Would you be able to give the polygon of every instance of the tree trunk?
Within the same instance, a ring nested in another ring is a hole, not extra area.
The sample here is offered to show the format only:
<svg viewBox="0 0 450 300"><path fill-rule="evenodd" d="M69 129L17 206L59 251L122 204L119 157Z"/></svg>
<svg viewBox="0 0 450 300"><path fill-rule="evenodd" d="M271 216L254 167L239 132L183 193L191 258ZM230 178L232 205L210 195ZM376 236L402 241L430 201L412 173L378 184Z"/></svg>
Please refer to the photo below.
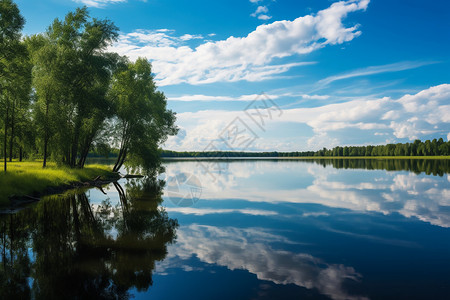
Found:
<svg viewBox="0 0 450 300"><path fill-rule="evenodd" d="M44 132L45 130L44 137L44 149L43 168L47 167L46 166L47 160L47 155L48 155L47 151L49 136L49 128L48 124L49 120L48 121L49 107L49 99L47 94L46 100L46 104L45 123L45 127Z"/></svg>
<svg viewBox="0 0 450 300"><path fill-rule="evenodd" d="M118 172L123 163L125 158L122 156L126 156L126 151L128 144L127 134L128 132L128 124L123 124L122 134L122 138L120 148L119 154L117 158L116 162L113 169L113 172Z"/></svg>
<svg viewBox="0 0 450 300"><path fill-rule="evenodd" d="M47 163L47 157L48 153L47 155L48 139L46 135L44 138L44 153L43 168L45 168Z"/></svg>
<svg viewBox="0 0 450 300"><path fill-rule="evenodd" d="M90 144L89 146L85 146L82 150L80 158L78 163L78 167L80 168L84 168L84 167L86 160L87 156L89 152Z"/></svg>
<svg viewBox="0 0 450 300"><path fill-rule="evenodd" d="M79 144L79 140L81 131L81 127L82 117L83 113L81 109L78 110L78 114L76 117L74 131L73 142L72 140L71 155L69 164L72 168L76 167L76 161L78 152Z"/></svg>
<svg viewBox="0 0 450 300"><path fill-rule="evenodd" d="M125 149L123 155L122 154L122 159L119 164L117 168L117 170L118 172L124 163L127 155L127 149Z"/></svg>
<svg viewBox="0 0 450 300"><path fill-rule="evenodd" d="M14 125L15 119L15 101L12 102L11 115L11 133L10 137L9 154L9 162L12 162L13 154L13 141L15 132L14 131L15 123Z"/></svg>
<svg viewBox="0 0 450 300"><path fill-rule="evenodd" d="M9 104L7 101L6 108L4 130L4 143L3 147L4 163L4 172L7 172L7 137L8 121L9 115L8 117L9 111Z"/></svg>
<svg viewBox="0 0 450 300"><path fill-rule="evenodd" d="M119 154L117 158L116 162L113 168L113 172L117 172L117 169L119 168L117 168L122 158L123 153L123 149L121 147L119 153Z"/></svg>
<svg viewBox="0 0 450 300"><path fill-rule="evenodd" d="M19 151L19 161L22 162L23 158L23 150L22 146L20 146Z"/></svg>
<svg viewBox="0 0 450 300"><path fill-rule="evenodd" d="M125 159L126 159L127 151L126 149L122 150L121 148L121 152L120 150L119 155L115 165L113 169L113 172L118 172L124 163Z"/></svg>
<svg viewBox="0 0 450 300"><path fill-rule="evenodd" d="M77 165L78 165L79 168L84 168L84 167L86 160L88 154L92 144L92 142L96 134L96 132L93 132L86 138L83 144L83 147L79 150L81 151L80 156L80 158Z"/></svg>

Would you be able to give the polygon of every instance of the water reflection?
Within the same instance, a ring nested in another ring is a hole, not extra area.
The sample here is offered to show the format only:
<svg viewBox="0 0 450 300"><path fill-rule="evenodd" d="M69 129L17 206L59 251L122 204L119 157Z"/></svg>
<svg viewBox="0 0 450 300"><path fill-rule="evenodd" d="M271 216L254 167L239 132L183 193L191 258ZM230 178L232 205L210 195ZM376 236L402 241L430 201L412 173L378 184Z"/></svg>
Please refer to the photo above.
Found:
<svg viewBox="0 0 450 300"><path fill-rule="evenodd" d="M226 161L226 172L211 174L194 161L167 163L166 178L188 171L198 178L202 186L202 198L190 207L181 207L167 197L163 204L171 216L177 217L182 225L178 230L177 244L169 247L169 254L165 260L157 264L156 275L175 283L184 293L189 293L192 282L186 282L186 278L199 278L201 273L216 277L210 290L226 295L218 298L223 299L239 297L243 299L294 299L299 298L328 299L445 299L449 292L448 277L450 242L450 176L445 172L448 162L444 163L443 174L435 162L408 162L328 161L244 161ZM220 283L226 275L217 275L223 268L234 275L229 289L222 289ZM176 297L180 294L159 291L161 296ZM252 275L258 279L258 283L252 282ZM209 299L201 294L196 299ZM158 294L158 286L152 291ZM245 287L236 284L241 281ZM234 294L228 291L240 291Z"/></svg>
<svg viewBox="0 0 450 300"><path fill-rule="evenodd" d="M313 203L335 208L341 208L362 212L376 212L384 214L391 214L398 213L409 218L416 218L429 223L443 227L450 227L450 175L436 176L428 176L418 171L419 174L402 171L403 167L408 166L408 162L393 163L374 160L368 165L366 160L341 160L322 161L275 161L250 161L228 162L227 172L215 177L211 176L201 168L197 167L195 162L181 162L168 164L167 171L168 178L189 169L201 182L203 187L202 198L209 201L200 207L194 207L190 209L176 207L168 209L182 213L200 215L208 213L217 213L224 207L216 208L212 201L225 199L244 200L248 202L247 207L226 207L231 211L239 209L243 213L257 211L261 213L273 214L278 212L262 210L263 203ZM352 166L365 166L370 169L378 164L401 165L400 170L395 172L379 170L352 169ZM429 160L423 164L419 159L412 166L437 166L439 160ZM431 172L439 173L438 168ZM342 163L344 169L338 169ZM448 165L448 160L443 166Z"/></svg>
<svg viewBox="0 0 450 300"><path fill-rule="evenodd" d="M359 169L376 170L399 171L409 171L417 174L424 173L427 175L437 175L442 176L445 174L450 173L450 160L446 159L387 159L379 158L377 159L323 159L297 160L300 161L310 163L315 163L324 166L331 166L337 169Z"/></svg>
<svg viewBox="0 0 450 300"><path fill-rule="evenodd" d="M31 209L24 210L14 215L3 216L0 220L1 232L0 298L5 299L20 298L53 299L72 298L121 299L128 298L130 289L145 291L152 285L152 274L155 267L155 261L163 260L167 254L167 245L174 241L178 222L170 218L160 206L163 183L153 178L148 178L142 181L130 181L125 184L125 190L118 184L114 185L120 196L120 202L114 205L108 197L99 204L92 205L86 193L70 194L58 197L49 197L39 202Z"/></svg>
<svg viewBox="0 0 450 300"><path fill-rule="evenodd" d="M157 272L162 273L170 272L170 269L185 265L190 258L195 256L203 263L227 267L230 270L245 270L256 275L258 279L268 281L282 285L294 284L300 287L317 290L321 294L326 295L334 299L368 299L358 295L351 295L346 289L346 285L352 282L359 283L362 276L351 267L340 264L330 264L307 253L297 253L276 248L271 244L296 244L283 236L274 234L261 228L250 228L220 227L194 224L180 228L176 246L170 248L168 257L158 265ZM199 271L199 268L185 268L184 271Z"/></svg>

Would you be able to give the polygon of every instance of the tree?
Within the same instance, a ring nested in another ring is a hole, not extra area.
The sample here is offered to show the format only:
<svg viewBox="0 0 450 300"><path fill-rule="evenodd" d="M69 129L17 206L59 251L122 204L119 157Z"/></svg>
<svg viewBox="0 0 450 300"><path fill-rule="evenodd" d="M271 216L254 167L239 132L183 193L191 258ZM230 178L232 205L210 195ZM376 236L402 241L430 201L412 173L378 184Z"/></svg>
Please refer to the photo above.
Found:
<svg viewBox="0 0 450 300"><path fill-rule="evenodd" d="M140 58L134 63L128 62L125 68L116 72L113 79L110 97L114 99L115 107L115 137L118 144L119 154L116 162L113 171L117 172L128 158L136 165L139 165L145 168L151 168L159 159L159 155L158 146L166 140L167 136L176 134L178 130L174 124L175 120L175 113L167 109L167 100L162 92L156 91L156 87L151 72L151 65L145 58Z"/></svg>
<svg viewBox="0 0 450 300"><path fill-rule="evenodd" d="M72 167L83 167L88 153L97 135L101 130L104 122L111 112L111 104L106 96L109 86L111 77L117 62L118 55L105 52L107 47L118 38L118 28L108 20L91 19L86 7L74 11L68 13L63 21L56 19L45 33L34 37L31 43L34 51L34 82L38 97L38 108L43 120L43 125L41 129L43 143L44 167L47 156L47 149L49 142L54 145L52 153L58 160Z"/></svg>
<svg viewBox="0 0 450 300"><path fill-rule="evenodd" d="M3 145L4 167L4 171L7 172L7 150L8 132L10 124L11 111L15 111L12 107L12 103L13 99L16 95L17 90L15 90L14 81L21 78L23 70L17 69L17 65L20 61L20 59L24 57L25 53L23 45L20 41L21 35L21 31L25 22L16 4L10 0L0 0L0 103L3 119Z"/></svg>
<svg viewBox="0 0 450 300"><path fill-rule="evenodd" d="M349 156L349 149L346 145L343 149L343 156Z"/></svg>
<svg viewBox="0 0 450 300"><path fill-rule="evenodd" d="M58 111L61 113L57 106L58 92L62 90L60 81L56 80L57 74L55 74L57 57L57 49L56 45L52 44L49 39L42 35L37 35L27 38L26 41L33 64L33 84L36 95L36 102L34 106L34 117L37 122L37 134L42 138L43 156L43 167L46 167L48 152L48 146L50 138L56 131L56 127L51 124L58 119Z"/></svg>
<svg viewBox="0 0 450 300"><path fill-rule="evenodd" d="M27 113L27 109L29 105L31 88L31 65L25 45L22 42L19 46L16 56L10 63L12 66L13 70L11 74L12 83L8 89L10 91L9 95L11 96L10 109L10 118L9 122L10 126L9 153L9 161L11 162L14 155L14 147L17 142L16 138L23 124L25 116Z"/></svg>

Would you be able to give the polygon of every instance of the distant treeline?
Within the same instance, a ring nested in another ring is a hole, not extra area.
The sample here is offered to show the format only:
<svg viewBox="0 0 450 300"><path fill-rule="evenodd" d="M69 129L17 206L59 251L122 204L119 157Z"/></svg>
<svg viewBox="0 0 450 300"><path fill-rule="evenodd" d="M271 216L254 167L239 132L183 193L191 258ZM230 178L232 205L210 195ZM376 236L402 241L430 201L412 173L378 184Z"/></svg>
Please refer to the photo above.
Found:
<svg viewBox="0 0 450 300"><path fill-rule="evenodd" d="M441 137L439 140L435 139L426 141L416 140L412 143L402 143L382 145L354 146L346 146L344 147L338 146L331 149L324 148L318 151L288 152L250 152L228 151L220 151L198 152L189 151L179 152L167 150L162 150L161 157L215 157L219 158L246 157L367 157L390 156L446 156L450 155L450 142L445 142Z"/></svg>

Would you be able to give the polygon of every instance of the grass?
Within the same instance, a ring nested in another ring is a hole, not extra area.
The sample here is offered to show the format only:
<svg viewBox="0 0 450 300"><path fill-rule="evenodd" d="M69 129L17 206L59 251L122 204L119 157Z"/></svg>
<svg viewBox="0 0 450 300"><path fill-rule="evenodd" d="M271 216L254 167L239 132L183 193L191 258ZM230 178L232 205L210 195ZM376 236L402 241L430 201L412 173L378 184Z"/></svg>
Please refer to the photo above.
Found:
<svg viewBox="0 0 450 300"><path fill-rule="evenodd" d="M91 180L98 176L107 177L111 176L111 170L108 166L102 165L89 165L82 169L73 169L65 167L58 167L53 163L49 163L46 169L42 168L42 162L9 162L7 168L7 172L0 171L0 206L5 206L9 204L8 198L12 196L30 195L36 192L42 192L48 187L54 187L69 184L73 182Z"/></svg>

